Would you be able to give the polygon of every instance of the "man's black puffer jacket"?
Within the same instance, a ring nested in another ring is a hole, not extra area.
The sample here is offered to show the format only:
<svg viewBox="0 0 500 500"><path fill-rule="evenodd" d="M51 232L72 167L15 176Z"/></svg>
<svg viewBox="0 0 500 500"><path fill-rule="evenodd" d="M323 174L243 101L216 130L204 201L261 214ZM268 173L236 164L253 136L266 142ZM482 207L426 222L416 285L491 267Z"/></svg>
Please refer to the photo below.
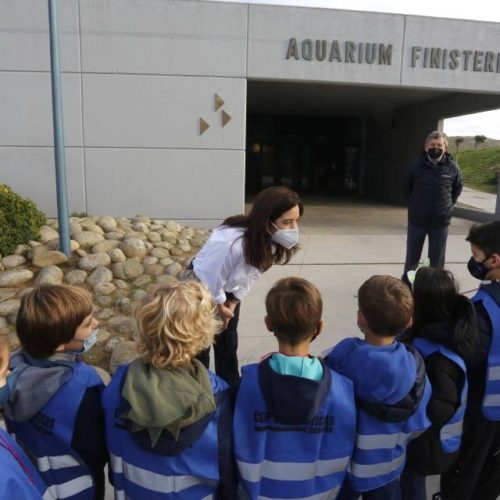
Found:
<svg viewBox="0 0 500 500"><path fill-rule="evenodd" d="M447 152L437 164L432 163L425 152L421 158L411 165L406 184L406 193L409 199L408 217L411 224L423 227L440 227L449 225L453 212L453 207L462 190L462 177L459 167Z"/></svg>

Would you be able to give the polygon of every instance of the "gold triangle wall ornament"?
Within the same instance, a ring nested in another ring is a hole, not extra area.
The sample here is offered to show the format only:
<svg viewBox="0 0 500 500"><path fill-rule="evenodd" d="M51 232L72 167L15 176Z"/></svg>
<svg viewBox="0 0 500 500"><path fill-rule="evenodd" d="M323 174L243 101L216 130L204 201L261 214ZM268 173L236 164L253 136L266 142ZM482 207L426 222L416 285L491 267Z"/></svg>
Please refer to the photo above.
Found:
<svg viewBox="0 0 500 500"><path fill-rule="evenodd" d="M219 95L215 94L215 111L218 111L225 103L224 101Z"/></svg>
<svg viewBox="0 0 500 500"><path fill-rule="evenodd" d="M227 113L223 110L222 111L222 127L223 127L230 121L232 117Z"/></svg>
<svg viewBox="0 0 500 500"><path fill-rule="evenodd" d="M199 127L200 129L200 135L202 135L210 126L204 119L200 117Z"/></svg>

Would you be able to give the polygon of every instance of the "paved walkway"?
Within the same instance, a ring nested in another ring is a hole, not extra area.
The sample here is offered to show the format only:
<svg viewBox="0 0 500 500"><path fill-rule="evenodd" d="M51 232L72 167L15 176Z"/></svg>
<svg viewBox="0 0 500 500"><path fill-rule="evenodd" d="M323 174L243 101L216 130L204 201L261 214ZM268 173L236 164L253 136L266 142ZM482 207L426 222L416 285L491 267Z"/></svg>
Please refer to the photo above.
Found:
<svg viewBox="0 0 500 500"><path fill-rule="evenodd" d="M460 197L458 201L460 205L468 207L472 207L483 211L495 213L496 205L497 196L494 194L478 191L468 188L464 188Z"/></svg>

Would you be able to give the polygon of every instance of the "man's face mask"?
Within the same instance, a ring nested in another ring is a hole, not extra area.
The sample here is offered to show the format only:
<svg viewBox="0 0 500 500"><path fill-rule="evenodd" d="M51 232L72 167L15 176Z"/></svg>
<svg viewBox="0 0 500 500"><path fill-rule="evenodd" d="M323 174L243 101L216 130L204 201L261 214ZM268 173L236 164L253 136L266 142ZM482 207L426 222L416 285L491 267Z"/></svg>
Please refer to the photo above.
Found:
<svg viewBox="0 0 500 500"><path fill-rule="evenodd" d="M442 156L444 152L444 150L440 148L434 147L427 149L427 153L430 159L434 162L438 161Z"/></svg>

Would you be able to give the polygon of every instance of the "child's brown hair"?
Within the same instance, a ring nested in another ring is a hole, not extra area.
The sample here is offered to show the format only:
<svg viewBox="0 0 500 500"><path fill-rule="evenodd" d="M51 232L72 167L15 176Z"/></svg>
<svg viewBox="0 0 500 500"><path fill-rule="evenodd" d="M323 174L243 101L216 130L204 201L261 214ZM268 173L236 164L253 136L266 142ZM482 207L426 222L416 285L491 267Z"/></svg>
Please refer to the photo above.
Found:
<svg viewBox="0 0 500 500"><path fill-rule="evenodd" d="M77 329L88 315L92 314L93 309L91 293L82 288L65 285L42 285L23 295L16 322L17 334L24 350L34 358L45 358L51 356L61 344L66 344L73 338Z"/></svg>
<svg viewBox="0 0 500 500"><path fill-rule="evenodd" d="M358 292L358 303L360 312L362 313L369 327L374 334L386 336L395 336L399 333L404 330L411 320L414 306L411 292L407 285L397 278L385 275L374 275L362 284Z"/></svg>
<svg viewBox="0 0 500 500"><path fill-rule="evenodd" d="M291 345L295 345L313 335L321 319L323 306L321 294L313 284L303 278L295 277L287 277L276 282L266 296L266 309L269 326L277 338Z"/></svg>

